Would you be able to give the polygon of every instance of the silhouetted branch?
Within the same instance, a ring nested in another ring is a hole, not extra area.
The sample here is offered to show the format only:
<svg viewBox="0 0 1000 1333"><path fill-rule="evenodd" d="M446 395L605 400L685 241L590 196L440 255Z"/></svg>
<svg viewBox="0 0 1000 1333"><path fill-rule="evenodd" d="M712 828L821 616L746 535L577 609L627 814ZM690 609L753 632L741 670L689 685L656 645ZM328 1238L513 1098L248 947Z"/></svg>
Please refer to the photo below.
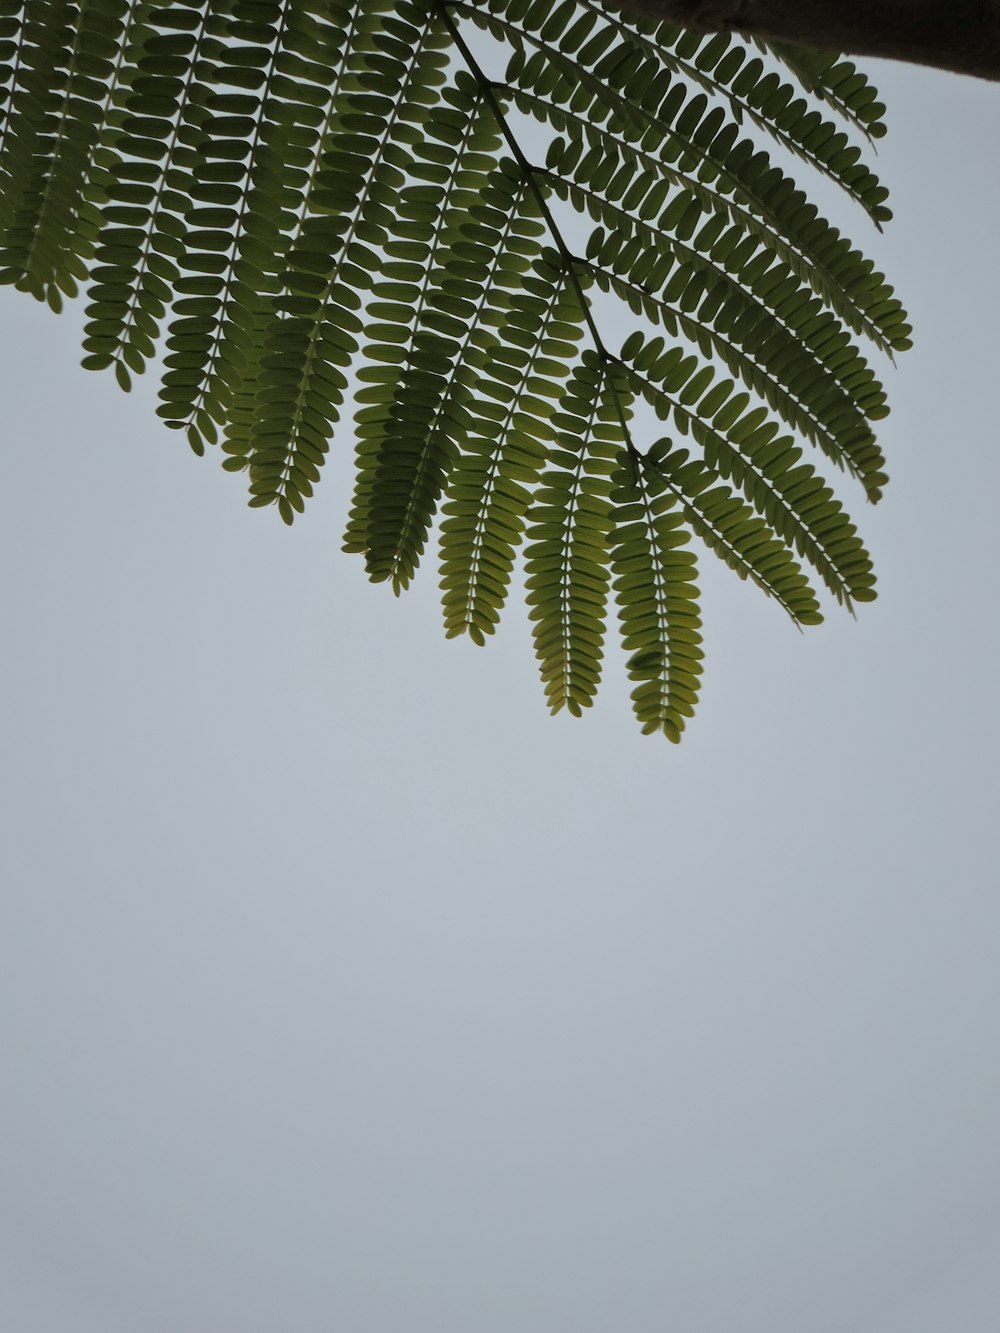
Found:
<svg viewBox="0 0 1000 1333"><path fill-rule="evenodd" d="M750 36L841 52L909 62L1000 81L1000 0L612 0L617 7L664 19L701 31L738 31Z"/></svg>

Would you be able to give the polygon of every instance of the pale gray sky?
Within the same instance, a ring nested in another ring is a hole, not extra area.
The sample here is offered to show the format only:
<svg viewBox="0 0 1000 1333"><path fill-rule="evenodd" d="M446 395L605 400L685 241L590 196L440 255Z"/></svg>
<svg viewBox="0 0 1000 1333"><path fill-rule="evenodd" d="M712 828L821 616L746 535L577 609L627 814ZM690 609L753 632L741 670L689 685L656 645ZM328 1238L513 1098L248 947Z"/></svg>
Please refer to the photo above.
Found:
<svg viewBox="0 0 1000 1333"><path fill-rule="evenodd" d="M879 152L898 215L882 242L856 217L851 230L896 282L916 320L918 346L889 377L894 411L883 432L893 483L878 510L853 503L879 562L881 600L801 637L757 592L706 561L708 666L703 706L680 749L638 735L617 665L592 716L547 718L521 611L484 651L442 640L432 567L398 603L338 550L348 479L349 431L314 504L294 530L245 507L241 485L153 422L149 400L77 369L77 314L56 318L10 290L0 293L4 407L2 843L0 847L0 1322L14 1333L664 1333L980 1333L1000 1327L1000 1036L996 534L1000 170L995 150L1000 88L885 66L891 133Z"/></svg>

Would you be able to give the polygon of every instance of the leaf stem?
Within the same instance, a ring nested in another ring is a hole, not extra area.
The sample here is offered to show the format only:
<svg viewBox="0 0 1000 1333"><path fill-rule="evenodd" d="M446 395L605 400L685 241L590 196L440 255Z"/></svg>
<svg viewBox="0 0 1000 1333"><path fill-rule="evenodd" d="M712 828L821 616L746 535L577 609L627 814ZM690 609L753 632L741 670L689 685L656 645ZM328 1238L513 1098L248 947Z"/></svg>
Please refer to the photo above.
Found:
<svg viewBox="0 0 1000 1333"><path fill-rule="evenodd" d="M469 71L480 87L484 100L492 112L515 161L522 170L564 264L597 352L603 364L610 365L614 360L607 350L581 283L574 254L564 239L548 204L547 195L538 178L538 170L526 157L510 125L496 90L506 86L488 79L462 35L459 27L448 9L447 0L435 0L442 18L465 62ZM615 392L616 409L633 466L637 467L641 456L632 441L619 395Z"/></svg>

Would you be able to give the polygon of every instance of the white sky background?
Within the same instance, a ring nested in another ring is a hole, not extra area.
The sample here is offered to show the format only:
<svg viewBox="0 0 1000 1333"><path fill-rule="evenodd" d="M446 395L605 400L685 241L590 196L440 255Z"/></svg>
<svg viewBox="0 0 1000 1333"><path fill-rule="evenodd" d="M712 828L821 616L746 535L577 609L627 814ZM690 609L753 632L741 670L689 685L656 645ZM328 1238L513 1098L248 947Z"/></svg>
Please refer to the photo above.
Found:
<svg viewBox="0 0 1000 1333"><path fill-rule="evenodd" d="M610 671L598 708L581 722L546 717L523 612L513 610L486 651L442 639L432 563L399 603L338 550L349 474L349 429L317 498L293 530L244 506L242 485L153 421L151 402L77 369L78 314L56 318L15 292L0 292L4 437L2 839L0 846L0 1323L14 1333L608 1333L978 1333L1000 1326L1000 877L997 873L997 335L1000 88L924 71L880 69L892 130L878 157L898 215L881 242L858 215L851 231L896 283L915 319L918 345L888 377L894 412L882 431L893 484L877 510L852 503L878 560L881 600L800 637L773 604L705 557L708 668L702 706L680 749L638 735L620 666Z"/></svg>

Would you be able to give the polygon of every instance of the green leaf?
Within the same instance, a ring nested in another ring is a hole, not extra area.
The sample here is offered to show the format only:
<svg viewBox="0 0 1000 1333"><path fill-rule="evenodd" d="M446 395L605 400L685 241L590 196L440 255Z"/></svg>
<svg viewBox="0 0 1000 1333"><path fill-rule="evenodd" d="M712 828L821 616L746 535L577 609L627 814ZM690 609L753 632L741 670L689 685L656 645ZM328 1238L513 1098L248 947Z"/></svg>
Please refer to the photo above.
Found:
<svg viewBox="0 0 1000 1333"><path fill-rule="evenodd" d="M438 542L446 632L484 643L500 623L521 548L533 641L549 708L579 715L593 703L601 676L608 596L614 592L640 726L678 740L696 701L702 667L694 543L778 602L800 627L817 623L823 612L809 579L847 609L875 598L873 564L827 473L841 468L874 502L887 482L874 428L889 408L863 345L891 354L910 345L906 315L882 274L818 210L784 167L791 154L806 173L832 181L879 227L890 218L885 189L865 161L865 142L884 133L882 102L853 62L784 44L695 32L592 0L380 0L39 4L0 4L0 280L58 310L84 293L83 366L112 372L125 391L144 372L158 381L156 415L198 454L219 445L225 471L245 474L250 503L292 524L316 490L329 452L354 441L356 481L344 546L363 556L369 578L406 589L431 541ZM355 419L346 432L340 417L353 394Z"/></svg>

